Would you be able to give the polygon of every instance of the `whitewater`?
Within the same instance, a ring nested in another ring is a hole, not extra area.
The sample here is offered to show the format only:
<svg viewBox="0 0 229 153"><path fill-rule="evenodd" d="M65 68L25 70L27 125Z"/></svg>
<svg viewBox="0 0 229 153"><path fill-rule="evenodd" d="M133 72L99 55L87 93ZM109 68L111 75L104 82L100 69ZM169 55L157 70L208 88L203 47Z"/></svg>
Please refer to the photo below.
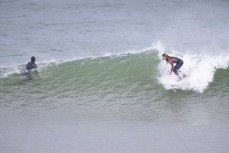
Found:
<svg viewBox="0 0 229 153"><path fill-rule="evenodd" d="M0 150L4 153L76 153L150 153L154 152L165 153L224 153L228 151L229 133L229 44L229 16L228 1L208 0L124 0L120 1L114 0L83 0L57 0L53 1L49 0L0 0L0 124ZM171 65L162 59L163 53L180 58L185 62L179 72L188 76L179 82L175 74L169 75ZM24 74L25 66L33 55L36 59L38 73L31 72L29 77Z"/></svg>

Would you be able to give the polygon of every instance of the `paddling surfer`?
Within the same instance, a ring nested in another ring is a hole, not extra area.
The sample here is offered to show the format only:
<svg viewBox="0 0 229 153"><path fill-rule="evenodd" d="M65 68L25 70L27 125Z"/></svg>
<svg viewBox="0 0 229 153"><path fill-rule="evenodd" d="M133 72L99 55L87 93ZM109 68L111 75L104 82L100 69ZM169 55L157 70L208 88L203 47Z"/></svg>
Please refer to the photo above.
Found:
<svg viewBox="0 0 229 153"><path fill-rule="evenodd" d="M25 68L27 71L31 71L32 69L36 70L37 69L37 65L35 63L36 59L33 55L31 58L31 61L26 64Z"/></svg>

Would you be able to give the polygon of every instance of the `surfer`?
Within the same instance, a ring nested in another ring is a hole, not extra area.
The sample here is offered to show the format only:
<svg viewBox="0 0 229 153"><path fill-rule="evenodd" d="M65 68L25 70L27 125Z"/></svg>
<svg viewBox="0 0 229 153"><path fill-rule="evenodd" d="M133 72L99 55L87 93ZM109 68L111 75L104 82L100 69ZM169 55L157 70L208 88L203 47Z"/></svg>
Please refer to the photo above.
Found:
<svg viewBox="0 0 229 153"><path fill-rule="evenodd" d="M179 58L170 56L167 54L166 53L162 54L163 61L164 60L166 60L168 64L169 63L170 63L172 67L171 68L170 75L171 75L173 71L179 79L182 80L182 79L179 74L178 71L181 67L183 64L183 60ZM175 67L174 68L174 63L176 63ZM185 75L182 76L185 77Z"/></svg>
<svg viewBox="0 0 229 153"><path fill-rule="evenodd" d="M36 69L37 69L37 65L35 63L36 59L33 55L31 58L31 61L26 64L25 68L26 69L22 71L21 74L22 76L26 76L28 79L32 79L33 74L37 74L38 73ZM34 69L34 71L30 71L33 70Z"/></svg>
<svg viewBox="0 0 229 153"><path fill-rule="evenodd" d="M37 69L37 65L35 63L36 59L33 55L31 58L31 61L26 64L25 68L27 71L31 71L32 69L36 70Z"/></svg>

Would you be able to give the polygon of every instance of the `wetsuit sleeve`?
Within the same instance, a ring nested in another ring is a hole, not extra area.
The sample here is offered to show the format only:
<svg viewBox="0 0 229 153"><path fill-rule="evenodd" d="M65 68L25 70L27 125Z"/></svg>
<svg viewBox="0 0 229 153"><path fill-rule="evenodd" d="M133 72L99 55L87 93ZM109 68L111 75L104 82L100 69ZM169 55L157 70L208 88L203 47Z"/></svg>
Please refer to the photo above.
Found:
<svg viewBox="0 0 229 153"><path fill-rule="evenodd" d="M174 67L173 62L170 60L167 61L171 64L171 73L173 71Z"/></svg>
<svg viewBox="0 0 229 153"><path fill-rule="evenodd" d="M36 67L38 66L34 63L29 62L26 66L26 70L30 70L38 68Z"/></svg>
<svg viewBox="0 0 229 153"><path fill-rule="evenodd" d="M28 69L29 71L29 67L30 63L27 63L25 67L27 71Z"/></svg>

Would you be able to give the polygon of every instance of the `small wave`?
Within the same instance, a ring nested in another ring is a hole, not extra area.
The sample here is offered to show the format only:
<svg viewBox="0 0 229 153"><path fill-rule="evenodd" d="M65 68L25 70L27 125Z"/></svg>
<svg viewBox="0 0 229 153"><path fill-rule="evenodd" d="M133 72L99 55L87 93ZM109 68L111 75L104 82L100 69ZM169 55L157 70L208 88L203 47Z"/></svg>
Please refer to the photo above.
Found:
<svg viewBox="0 0 229 153"><path fill-rule="evenodd" d="M0 68L0 78L6 78L13 75L14 74L20 74L23 70L22 66L8 67L10 66L3 66L1 67Z"/></svg>
<svg viewBox="0 0 229 153"><path fill-rule="evenodd" d="M196 54L173 52L169 52L170 55L179 57L183 59L184 63L181 69L181 72L189 76L185 79L178 82L175 75L170 76L169 73L171 66L161 59L161 55L165 50L162 44L158 43L152 47L137 51L128 51L125 53L113 55L114 54L107 54L101 57L74 58L69 60L52 60L42 63L38 63L39 76L43 79L54 81L68 85L80 85L81 87L94 88L112 88L115 86L120 85L126 89L125 85L135 84L140 89L144 90L142 84L148 84L153 87L158 88L158 85L167 90L173 89L190 90L196 91L200 93L203 93L213 81L217 69L227 69L229 65L229 55L212 55ZM15 76L12 74L20 74L25 65L21 65L13 67L0 67L0 78L6 78L10 76Z"/></svg>

